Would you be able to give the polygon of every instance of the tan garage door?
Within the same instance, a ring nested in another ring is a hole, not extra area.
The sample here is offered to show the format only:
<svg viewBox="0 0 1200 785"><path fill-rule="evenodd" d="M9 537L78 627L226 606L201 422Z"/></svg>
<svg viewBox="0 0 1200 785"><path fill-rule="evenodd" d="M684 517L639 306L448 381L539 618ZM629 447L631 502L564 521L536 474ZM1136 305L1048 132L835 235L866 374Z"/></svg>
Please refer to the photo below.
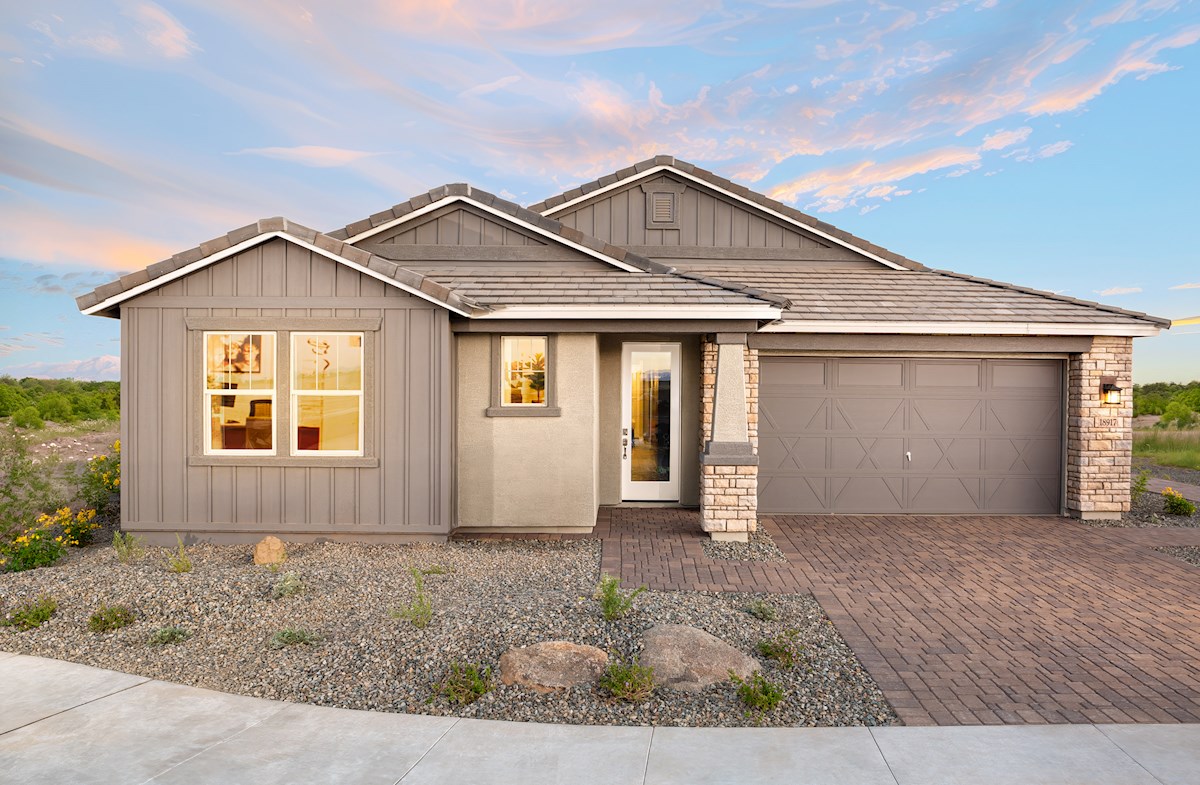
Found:
<svg viewBox="0 0 1200 785"><path fill-rule="evenodd" d="M761 362L759 511L765 513L1058 513L1060 509L1062 456L1062 364L1055 360L842 358L763 357Z"/></svg>

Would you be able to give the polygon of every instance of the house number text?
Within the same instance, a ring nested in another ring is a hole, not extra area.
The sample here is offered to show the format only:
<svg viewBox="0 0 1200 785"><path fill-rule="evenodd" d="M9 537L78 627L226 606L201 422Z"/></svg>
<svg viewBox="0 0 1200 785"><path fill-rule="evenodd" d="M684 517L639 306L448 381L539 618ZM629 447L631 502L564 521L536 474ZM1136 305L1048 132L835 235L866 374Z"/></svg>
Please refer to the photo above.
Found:
<svg viewBox="0 0 1200 785"><path fill-rule="evenodd" d="M1102 428L1117 428L1120 420L1116 418L1100 418L1098 421L1098 426Z"/></svg>

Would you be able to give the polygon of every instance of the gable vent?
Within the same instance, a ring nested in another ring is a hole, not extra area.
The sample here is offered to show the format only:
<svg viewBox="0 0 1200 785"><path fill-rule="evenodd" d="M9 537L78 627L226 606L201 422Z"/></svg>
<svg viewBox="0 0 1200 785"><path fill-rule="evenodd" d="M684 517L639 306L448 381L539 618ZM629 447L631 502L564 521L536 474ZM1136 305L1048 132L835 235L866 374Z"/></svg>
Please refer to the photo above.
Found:
<svg viewBox="0 0 1200 785"><path fill-rule="evenodd" d="M675 195L670 193L655 193L651 195L652 203L652 223L673 223L675 220Z"/></svg>

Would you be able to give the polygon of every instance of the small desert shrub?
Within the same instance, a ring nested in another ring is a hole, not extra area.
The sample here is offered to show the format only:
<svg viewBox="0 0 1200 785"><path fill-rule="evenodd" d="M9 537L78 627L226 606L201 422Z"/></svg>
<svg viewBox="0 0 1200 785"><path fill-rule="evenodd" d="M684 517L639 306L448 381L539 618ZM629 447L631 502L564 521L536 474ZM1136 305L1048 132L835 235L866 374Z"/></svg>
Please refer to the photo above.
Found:
<svg viewBox="0 0 1200 785"><path fill-rule="evenodd" d="M27 429L43 429L45 425L36 406L30 405L21 408L12 414L11 423L16 426Z"/></svg>
<svg viewBox="0 0 1200 785"><path fill-rule="evenodd" d="M62 541L64 545L80 547L91 544L95 532L102 526L96 519L96 510L84 507L74 514L69 506L56 509L54 514L44 514L38 518L38 522L41 527L47 529L58 529L62 534Z"/></svg>
<svg viewBox="0 0 1200 785"><path fill-rule="evenodd" d="M790 630L781 635L760 641L757 645L757 650L760 655L779 664L782 668L789 669L795 666L802 658L805 647L797 641L798 631Z"/></svg>
<svg viewBox="0 0 1200 785"><path fill-rule="evenodd" d="M282 575L272 588L271 597L276 600L296 595L305 591L306 587L296 572L287 572Z"/></svg>
<svg viewBox="0 0 1200 785"><path fill-rule="evenodd" d="M52 617L57 609L57 602L49 596L43 595L35 600L18 605L0 617L0 626L10 626L23 631L37 628Z"/></svg>
<svg viewBox="0 0 1200 785"><path fill-rule="evenodd" d="M133 624L136 620L136 615L125 605L103 605L89 617L88 627L91 632L98 633L113 631Z"/></svg>
<svg viewBox="0 0 1200 785"><path fill-rule="evenodd" d="M1148 480L1151 473L1147 470L1142 470L1132 482L1130 491L1131 503L1135 504L1147 490Z"/></svg>
<svg viewBox="0 0 1200 785"><path fill-rule="evenodd" d="M15 537L10 544L0 547L0 567L13 572L19 572L53 565L66 553L66 546L61 536L52 537L47 528L35 527Z"/></svg>
<svg viewBox="0 0 1200 785"><path fill-rule="evenodd" d="M1190 516L1196 512L1196 508L1194 504L1179 493L1168 486L1162 493L1164 504L1164 509L1169 515Z"/></svg>
<svg viewBox="0 0 1200 785"><path fill-rule="evenodd" d="M78 479L79 493L86 505L96 510L100 517L105 520L120 520L121 446L120 440L115 440L108 454L96 456L89 460Z"/></svg>
<svg viewBox="0 0 1200 785"><path fill-rule="evenodd" d="M632 608L636 597L647 589L644 585L626 593L620 589L620 581L617 577L605 574L601 578L596 590L595 595L599 601L604 618L609 621L617 620L625 616Z"/></svg>
<svg viewBox="0 0 1200 785"><path fill-rule="evenodd" d="M768 603L762 600L754 600L744 610L752 616L762 621L774 621L778 615L776 609Z"/></svg>
<svg viewBox="0 0 1200 785"><path fill-rule="evenodd" d="M619 700L632 703L640 703L650 698L656 688L653 667L640 665L636 657L627 662L614 653L605 671L597 682L600 689Z"/></svg>
<svg viewBox="0 0 1200 785"><path fill-rule="evenodd" d="M26 532L42 513L62 507L67 501L61 482L57 459L52 456L36 460L29 455L29 440L14 425L0 428L0 547L11 544L12 540Z"/></svg>
<svg viewBox="0 0 1200 785"><path fill-rule="evenodd" d="M145 552L144 541L135 535L118 531L114 533L112 543L113 549L121 563L130 563L141 558Z"/></svg>
<svg viewBox="0 0 1200 785"><path fill-rule="evenodd" d="M737 686L737 692L739 697L746 706L760 715L775 709L782 700L785 694L782 687L769 681L758 671L754 672L749 679L743 680L730 670L730 678Z"/></svg>
<svg viewBox="0 0 1200 785"><path fill-rule="evenodd" d="M285 647L299 645L313 645L319 641L318 636L305 630L298 628L286 628L276 632L271 637L268 644L271 649L281 649Z"/></svg>
<svg viewBox="0 0 1200 785"><path fill-rule="evenodd" d="M185 546L180 535L177 534L177 550L168 553L166 560L166 566L171 572L178 573L189 573L193 570L193 565L189 556L186 552Z"/></svg>
<svg viewBox="0 0 1200 785"><path fill-rule="evenodd" d="M421 571L423 575L429 576L433 576L449 574L452 570L442 565L431 565L431 566Z"/></svg>
<svg viewBox="0 0 1200 785"><path fill-rule="evenodd" d="M434 694L459 705L469 705L493 689L491 668L475 664L455 662L451 664L449 669L441 681L434 685Z"/></svg>
<svg viewBox="0 0 1200 785"><path fill-rule="evenodd" d="M409 569L414 581L415 592L412 600L404 607L391 611L391 617L410 621L416 628L425 628L431 622L433 615L432 603L424 587L424 577L421 571L414 567Z"/></svg>
<svg viewBox="0 0 1200 785"><path fill-rule="evenodd" d="M161 646L174 644L182 642L191 637L192 633L181 627L172 625L156 629L148 639L147 643L151 646Z"/></svg>

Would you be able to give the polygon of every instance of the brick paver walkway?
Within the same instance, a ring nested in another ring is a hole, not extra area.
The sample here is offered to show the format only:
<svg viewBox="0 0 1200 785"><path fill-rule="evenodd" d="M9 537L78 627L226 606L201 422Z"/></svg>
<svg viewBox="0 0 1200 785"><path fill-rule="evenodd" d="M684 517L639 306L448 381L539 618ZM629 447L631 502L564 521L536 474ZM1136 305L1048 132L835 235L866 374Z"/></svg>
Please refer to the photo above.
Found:
<svg viewBox="0 0 1200 785"><path fill-rule="evenodd" d="M652 588L813 593L906 724L970 724L1096 722L1200 722L1200 569L1152 550L1161 545L1200 545L1200 529L1097 529L1066 519L1043 517L776 517L763 522L789 560L786 564L716 561L704 557L697 513L689 510L614 508L600 510L596 533L604 539L602 570L619 575L627 585L646 584Z"/></svg>

